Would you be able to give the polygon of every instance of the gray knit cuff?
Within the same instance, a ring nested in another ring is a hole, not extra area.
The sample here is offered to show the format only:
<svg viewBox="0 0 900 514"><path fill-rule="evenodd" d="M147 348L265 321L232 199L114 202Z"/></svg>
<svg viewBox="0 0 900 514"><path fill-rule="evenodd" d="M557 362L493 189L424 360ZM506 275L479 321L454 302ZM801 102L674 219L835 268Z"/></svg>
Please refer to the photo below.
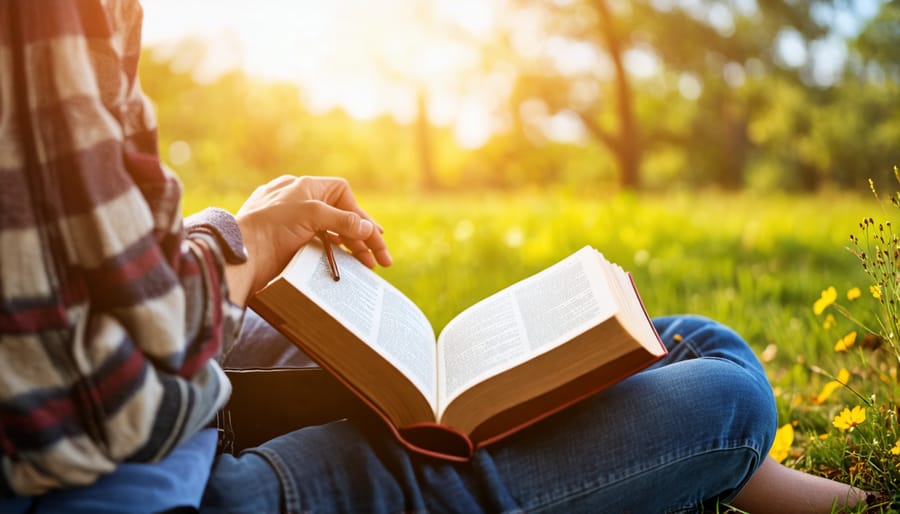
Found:
<svg viewBox="0 0 900 514"><path fill-rule="evenodd" d="M211 207L185 218L184 223L187 235L202 233L213 237L219 245L227 264L240 264L246 262L248 257L239 226L234 217L227 210Z"/></svg>

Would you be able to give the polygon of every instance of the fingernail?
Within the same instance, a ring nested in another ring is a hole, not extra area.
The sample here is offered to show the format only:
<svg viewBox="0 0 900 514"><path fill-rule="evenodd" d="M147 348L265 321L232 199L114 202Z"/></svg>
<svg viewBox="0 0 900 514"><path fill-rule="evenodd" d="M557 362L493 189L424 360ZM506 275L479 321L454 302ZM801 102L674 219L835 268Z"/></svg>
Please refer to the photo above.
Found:
<svg viewBox="0 0 900 514"><path fill-rule="evenodd" d="M359 238L368 238L372 233L373 229L373 225L371 221L365 219L361 219L359 226Z"/></svg>

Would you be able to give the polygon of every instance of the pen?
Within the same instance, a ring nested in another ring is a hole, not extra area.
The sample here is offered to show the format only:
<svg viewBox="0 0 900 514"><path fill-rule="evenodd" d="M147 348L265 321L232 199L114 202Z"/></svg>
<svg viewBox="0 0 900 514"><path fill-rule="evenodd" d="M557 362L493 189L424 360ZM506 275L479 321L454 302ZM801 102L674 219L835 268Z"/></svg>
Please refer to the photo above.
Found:
<svg viewBox="0 0 900 514"><path fill-rule="evenodd" d="M330 267L332 278L336 281L340 281L340 275L334 255L331 241L326 231L320 229L316 234L323 244L326 256Z"/></svg>

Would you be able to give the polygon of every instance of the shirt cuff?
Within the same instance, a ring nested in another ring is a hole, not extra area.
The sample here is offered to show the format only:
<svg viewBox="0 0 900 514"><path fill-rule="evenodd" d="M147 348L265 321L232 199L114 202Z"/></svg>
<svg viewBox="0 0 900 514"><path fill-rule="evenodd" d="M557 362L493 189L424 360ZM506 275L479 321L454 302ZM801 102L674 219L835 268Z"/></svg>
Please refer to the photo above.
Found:
<svg viewBox="0 0 900 514"><path fill-rule="evenodd" d="M184 224L188 235L200 233L212 236L221 249L226 262L230 264L240 264L246 262L248 258L247 252L244 246L240 229L234 217L228 211L218 208L207 208L184 219Z"/></svg>

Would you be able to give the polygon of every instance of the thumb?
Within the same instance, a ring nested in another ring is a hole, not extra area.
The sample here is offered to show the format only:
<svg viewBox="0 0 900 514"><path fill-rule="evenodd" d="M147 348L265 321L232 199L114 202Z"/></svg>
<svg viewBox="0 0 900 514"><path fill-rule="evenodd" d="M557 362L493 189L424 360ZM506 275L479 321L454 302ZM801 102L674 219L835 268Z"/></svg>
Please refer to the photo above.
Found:
<svg viewBox="0 0 900 514"><path fill-rule="evenodd" d="M342 210L326 204L321 204L325 212L322 212L320 217L324 229L334 232L344 237L362 240L368 239L374 233L374 224L369 220L364 218L359 214L355 212Z"/></svg>

